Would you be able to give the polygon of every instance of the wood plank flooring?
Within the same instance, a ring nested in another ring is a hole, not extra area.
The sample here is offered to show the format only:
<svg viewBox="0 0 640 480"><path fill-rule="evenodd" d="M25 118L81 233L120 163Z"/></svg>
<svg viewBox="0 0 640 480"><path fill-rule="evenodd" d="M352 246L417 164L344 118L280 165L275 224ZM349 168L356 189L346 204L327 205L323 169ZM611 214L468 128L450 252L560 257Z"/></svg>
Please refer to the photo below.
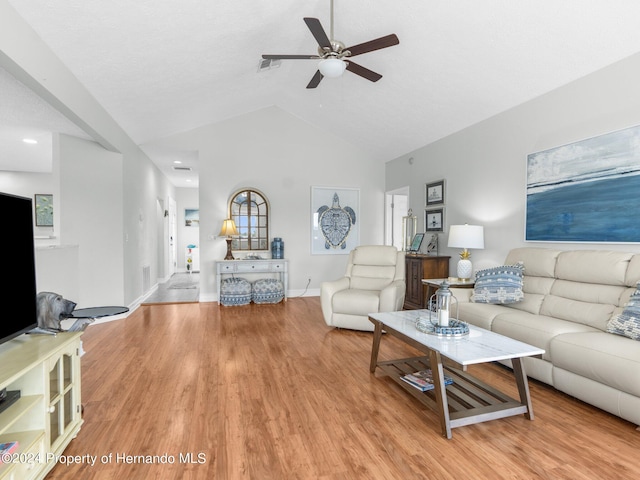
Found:
<svg viewBox="0 0 640 480"><path fill-rule="evenodd" d="M451 441L441 437L437 417L379 371L368 373L372 334L326 327L317 296L291 299L283 304L222 307L215 303L142 306L126 319L90 326L83 336L82 385L85 424L64 455L96 455L96 464L57 465L46 479L208 480L213 479L557 479L636 479L640 477L640 433L629 423L569 397L533 380L530 384L535 416L534 422L519 416L454 429ZM471 367L470 372L513 396L517 395L511 372L495 364ZM386 335L380 349L381 360L416 355L413 349Z"/></svg>

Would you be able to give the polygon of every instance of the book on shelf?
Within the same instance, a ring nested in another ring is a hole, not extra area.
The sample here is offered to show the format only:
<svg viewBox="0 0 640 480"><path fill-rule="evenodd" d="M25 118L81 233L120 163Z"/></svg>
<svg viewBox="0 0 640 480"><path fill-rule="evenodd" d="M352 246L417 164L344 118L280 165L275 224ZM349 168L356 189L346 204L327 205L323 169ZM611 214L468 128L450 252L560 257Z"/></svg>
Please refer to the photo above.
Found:
<svg viewBox="0 0 640 480"><path fill-rule="evenodd" d="M18 447L18 442L16 441L14 442L0 443L0 465L1 463L2 465L4 456L13 453Z"/></svg>
<svg viewBox="0 0 640 480"><path fill-rule="evenodd" d="M410 385L422 391L426 391L434 389L433 377L431 369L427 369L404 375L400 377L401 379ZM445 385L450 385L453 383L453 379L445 374L444 377L444 381Z"/></svg>

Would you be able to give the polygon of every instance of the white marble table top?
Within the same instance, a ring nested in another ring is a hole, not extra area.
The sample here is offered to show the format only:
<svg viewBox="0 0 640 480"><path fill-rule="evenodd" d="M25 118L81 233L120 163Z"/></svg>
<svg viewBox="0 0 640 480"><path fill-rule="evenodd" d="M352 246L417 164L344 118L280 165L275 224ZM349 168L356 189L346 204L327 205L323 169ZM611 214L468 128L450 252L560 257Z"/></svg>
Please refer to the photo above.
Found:
<svg viewBox="0 0 640 480"><path fill-rule="evenodd" d="M467 365L545 354L544 350L493 332L471 325L469 334L461 337L443 337L422 332L416 329L415 324L419 316L429 316L429 310L407 310L395 312L373 313L368 316L388 327L420 343L461 365Z"/></svg>

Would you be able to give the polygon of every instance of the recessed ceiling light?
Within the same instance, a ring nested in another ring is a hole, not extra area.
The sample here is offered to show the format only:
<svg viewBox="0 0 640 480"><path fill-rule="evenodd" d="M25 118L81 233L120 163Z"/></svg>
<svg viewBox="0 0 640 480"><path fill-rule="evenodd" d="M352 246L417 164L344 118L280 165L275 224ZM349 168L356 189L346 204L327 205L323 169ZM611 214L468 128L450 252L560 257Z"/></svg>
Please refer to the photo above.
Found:
<svg viewBox="0 0 640 480"><path fill-rule="evenodd" d="M23 138L22 142L29 144L36 144L38 143L37 140L29 138Z"/></svg>
<svg viewBox="0 0 640 480"><path fill-rule="evenodd" d="M179 160L176 160L172 163L176 164L180 164L183 162Z"/></svg>

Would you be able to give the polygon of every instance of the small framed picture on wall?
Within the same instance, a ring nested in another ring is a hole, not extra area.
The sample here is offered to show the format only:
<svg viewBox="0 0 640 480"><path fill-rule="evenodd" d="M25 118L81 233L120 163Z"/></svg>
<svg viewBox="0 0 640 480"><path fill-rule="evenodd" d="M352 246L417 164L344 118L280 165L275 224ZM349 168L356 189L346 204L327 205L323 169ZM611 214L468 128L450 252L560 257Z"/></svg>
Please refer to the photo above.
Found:
<svg viewBox="0 0 640 480"><path fill-rule="evenodd" d="M444 232L444 209L442 208L437 209L425 210L425 232Z"/></svg>
<svg viewBox="0 0 640 480"><path fill-rule="evenodd" d="M433 183L426 184L426 206L443 205L445 202L445 184L444 179Z"/></svg>

